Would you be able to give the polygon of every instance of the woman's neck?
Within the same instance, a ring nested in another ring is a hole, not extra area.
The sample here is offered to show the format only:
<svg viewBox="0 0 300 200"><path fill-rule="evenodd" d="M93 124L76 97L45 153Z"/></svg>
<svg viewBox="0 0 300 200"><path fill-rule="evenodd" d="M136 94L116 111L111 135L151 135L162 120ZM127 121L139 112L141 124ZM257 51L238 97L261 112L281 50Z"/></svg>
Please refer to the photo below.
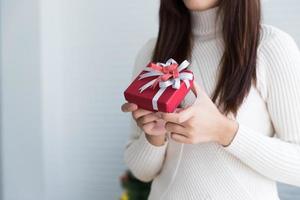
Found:
<svg viewBox="0 0 300 200"><path fill-rule="evenodd" d="M222 25L220 18L218 16L218 11L219 7L214 7L207 10L199 11L201 10L194 11L190 11L191 17L192 27L192 31L193 35L198 36L211 36L221 31Z"/></svg>

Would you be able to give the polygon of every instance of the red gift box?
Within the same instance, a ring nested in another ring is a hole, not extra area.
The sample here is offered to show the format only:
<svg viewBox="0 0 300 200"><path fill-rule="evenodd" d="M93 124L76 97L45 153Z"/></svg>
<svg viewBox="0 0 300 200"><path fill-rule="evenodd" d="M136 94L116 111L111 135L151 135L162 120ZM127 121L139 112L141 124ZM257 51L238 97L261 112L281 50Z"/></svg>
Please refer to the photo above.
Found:
<svg viewBox="0 0 300 200"><path fill-rule="evenodd" d="M173 112L178 106L192 87L194 77L192 71L186 69L190 63L188 61L184 61L179 66L174 59L170 59L165 63L150 63L136 78L125 91L124 94L125 98L128 102L137 104L141 108L152 111Z"/></svg>

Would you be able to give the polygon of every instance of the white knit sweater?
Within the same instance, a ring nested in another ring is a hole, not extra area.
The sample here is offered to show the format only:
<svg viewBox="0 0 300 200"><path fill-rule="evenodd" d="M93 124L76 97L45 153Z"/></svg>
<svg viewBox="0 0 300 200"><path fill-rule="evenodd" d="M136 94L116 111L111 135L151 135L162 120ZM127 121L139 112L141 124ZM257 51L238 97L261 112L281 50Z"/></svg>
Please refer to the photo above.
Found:
<svg viewBox="0 0 300 200"><path fill-rule="evenodd" d="M153 180L149 200L201 200L205 199L222 200L272 200L279 199L277 192L276 181L294 185L300 186L300 53L293 39L287 34L271 26L263 25L260 46L258 52L258 60L257 71L258 85L252 87L248 96L239 110L236 119L239 123L239 129L232 143L226 149L216 143L188 144L177 143L169 137L163 146L155 146L149 143L142 131L133 123L132 135L125 151L124 158L127 165L136 177L144 181ZM195 41L192 53L191 68L195 75L195 80L203 86L207 93L211 96L216 84L218 68L223 51L220 20L215 24L217 7L206 11L192 11L192 26ZM150 39L140 51L136 59L134 77L142 70L151 59L151 55L155 44L155 39ZM190 94L185 98L184 105L192 104L195 98Z"/></svg>

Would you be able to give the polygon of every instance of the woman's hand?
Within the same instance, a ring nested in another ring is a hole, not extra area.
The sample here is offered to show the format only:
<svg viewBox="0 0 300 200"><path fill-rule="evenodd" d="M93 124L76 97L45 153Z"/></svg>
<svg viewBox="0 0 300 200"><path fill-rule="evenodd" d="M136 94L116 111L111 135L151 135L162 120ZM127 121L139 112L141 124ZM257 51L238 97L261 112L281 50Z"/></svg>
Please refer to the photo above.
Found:
<svg viewBox="0 0 300 200"><path fill-rule="evenodd" d="M165 125L165 121L161 119L161 113L159 112L154 112L138 108L139 107L135 104L131 103L126 103L122 105L122 111L125 112L132 112L132 116L133 118L136 122L138 127L139 127L146 133L146 137L151 144L158 146L163 145L165 141L165 135L167 131L166 132Z"/></svg>
<svg viewBox="0 0 300 200"><path fill-rule="evenodd" d="M184 109L177 113L163 113L162 118L167 122L165 127L168 132L171 132L171 137L175 140L181 143L195 144L207 142L216 142L224 146L228 146L233 139L237 131L238 127L238 123L222 115L216 106L204 91L205 90L200 90L200 88L195 81L194 83L193 91L197 97L194 104Z"/></svg>

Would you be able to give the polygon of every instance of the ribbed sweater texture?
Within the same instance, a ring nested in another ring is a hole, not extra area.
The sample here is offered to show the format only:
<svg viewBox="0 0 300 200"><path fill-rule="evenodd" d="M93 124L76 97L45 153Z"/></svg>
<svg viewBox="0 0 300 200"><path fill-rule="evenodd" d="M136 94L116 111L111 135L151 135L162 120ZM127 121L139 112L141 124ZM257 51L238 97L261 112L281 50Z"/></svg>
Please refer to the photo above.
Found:
<svg viewBox="0 0 300 200"><path fill-rule="evenodd" d="M257 68L257 84L252 86L248 95L239 109L235 119L239 124L239 128L231 144L225 147L213 142L197 144L184 144L176 142L169 137L163 146L155 146L148 142L144 133L138 128L133 120L130 138L125 148L124 161L135 176L142 181L152 181L151 191L148 200L202 200L206 199L221 200L278 200L276 181L300 187L300 52L294 40L286 33L274 27L262 24L260 44L258 49ZM204 11L191 11L192 31L194 39L190 69L194 72L195 79L204 89L207 94L211 96L216 86L221 59L224 52L224 44L221 33L222 27L221 21L217 16L217 7ZM150 61L157 38L152 38L142 47L136 58L133 79ZM196 98L190 92L183 101L183 106L191 105Z"/></svg>

